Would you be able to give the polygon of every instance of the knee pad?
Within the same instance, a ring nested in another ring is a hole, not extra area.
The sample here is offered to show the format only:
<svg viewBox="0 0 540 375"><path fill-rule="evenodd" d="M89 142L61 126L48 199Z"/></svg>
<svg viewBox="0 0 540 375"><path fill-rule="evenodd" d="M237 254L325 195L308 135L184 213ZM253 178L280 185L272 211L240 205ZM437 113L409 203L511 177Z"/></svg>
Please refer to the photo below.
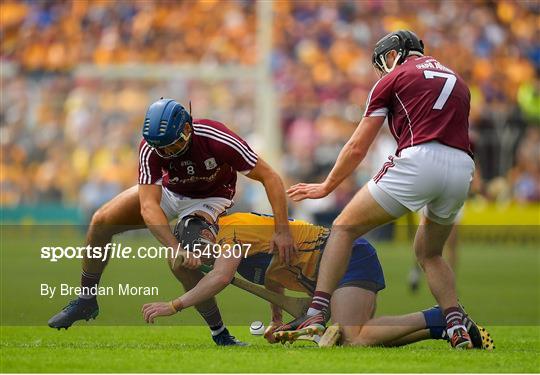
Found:
<svg viewBox="0 0 540 375"><path fill-rule="evenodd" d="M194 244L207 245L211 245L215 243L218 230L218 225L210 223L202 217L195 215L189 215L180 219L175 226L174 231L175 236L184 249L193 249Z"/></svg>

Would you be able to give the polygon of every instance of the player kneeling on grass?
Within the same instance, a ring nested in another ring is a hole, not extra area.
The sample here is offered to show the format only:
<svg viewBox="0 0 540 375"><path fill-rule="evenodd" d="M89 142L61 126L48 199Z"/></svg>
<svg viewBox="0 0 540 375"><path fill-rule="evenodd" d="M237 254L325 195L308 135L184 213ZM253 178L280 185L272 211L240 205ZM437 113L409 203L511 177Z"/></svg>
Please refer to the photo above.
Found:
<svg viewBox="0 0 540 375"><path fill-rule="evenodd" d="M288 265L278 261L268 250L275 218L251 213L238 213L220 217L218 236L214 238L208 233L194 233L190 230L186 230L184 222L179 222L175 231L180 242L191 244L198 241L204 244L215 243L218 249L228 249L226 245L243 244L241 253L236 255L216 257L212 271L205 275L196 286L180 297L169 302L160 302L145 304L142 310L144 319L151 324L156 317L172 315L182 310L214 296L229 284L237 272L251 282L262 285L275 292L283 293L285 289L312 294L316 283L315 277L322 250L329 234L329 229L298 220L291 220L290 226L298 252ZM373 318L375 312L377 293L385 287L384 275L375 250L367 240L358 237L354 242L346 272L332 298L331 304L332 318L337 325L328 328L320 343L324 346L340 342L344 344L365 346L380 345L397 346L427 339L448 339L445 329L446 323L441 310L437 307L406 315ZM296 340L299 336L323 333L310 331L294 332L283 331L274 333L274 329L282 324L282 311L278 306L272 305L272 320L264 335L270 343ZM487 333L467 316L466 323L471 333L474 346L478 348L488 348L492 343Z"/></svg>
<svg viewBox="0 0 540 375"><path fill-rule="evenodd" d="M103 248L112 241L113 235L146 226L162 244L175 250L168 260L172 265L177 249L182 254L183 264L175 270L175 275L188 291L204 276L197 269L200 265L200 259L187 256L186 248L181 249L169 225L169 221L174 219L193 218L211 227L226 210L233 205L238 172L263 184L277 221L271 242L279 252L281 259L288 259L290 253L294 252L293 242L288 226L285 192L279 175L265 162L253 152L247 143L223 124L209 119L192 119L191 113L174 100L162 98L149 106L142 127L142 138L139 148L139 177L138 184L121 193L103 206L94 214L87 233L87 244L92 248ZM97 317L99 311L96 295L97 287L108 260L86 256L82 263L81 295L48 321L48 325L53 328L69 328L76 320L86 320ZM223 324L219 310L213 298L200 300L196 307L211 329L214 341L219 345L234 345L241 344L230 335Z"/></svg>

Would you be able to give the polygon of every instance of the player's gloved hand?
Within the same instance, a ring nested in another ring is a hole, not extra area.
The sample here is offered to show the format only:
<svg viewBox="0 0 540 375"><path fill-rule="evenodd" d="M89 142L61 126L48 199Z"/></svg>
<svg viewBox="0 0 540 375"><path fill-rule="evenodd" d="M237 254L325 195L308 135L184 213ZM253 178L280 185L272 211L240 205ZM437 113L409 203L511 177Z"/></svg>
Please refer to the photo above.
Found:
<svg viewBox="0 0 540 375"><path fill-rule="evenodd" d="M265 330L263 336L269 343L273 344L278 342L275 338L273 334L276 328L284 324L280 321L271 321Z"/></svg>
<svg viewBox="0 0 540 375"><path fill-rule="evenodd" d="M161 316L169 316L175 314L182 308L175 305L178 305L178 300L174 301L166 302L158 302L150 303L143 305L142 310L144 320L148 323L154 323L154 318Z"/></svg>
<svg viewBox="0 0 540 375"><path fill-rule="evenodd" d="M294 245L294 240L290 232L288 231L279 232L275 232L270 243L270 252L272 253L277 249L279 256L280 262L289 265L291 261L296 255L296 249Z"/></svg>
<svg viewBox="0 0 540 375"><path fill-rule="evenodd" d="M303 183L299 183L290 187L287 191L288 196L295 202L301 201L305 199L317 199L322 198L328 195L331 191L326 183L310 184Z"/></svg>
<svg viewBox="0 0 540 375"><path fill-rule="evenodd" d="M180 267L191 269L198 269L202 263L200 257L195 256L195 254L190 252L190 253L184 250L180 250L175 254L176 256L172 260L172 269L176 269Z"/></svg>

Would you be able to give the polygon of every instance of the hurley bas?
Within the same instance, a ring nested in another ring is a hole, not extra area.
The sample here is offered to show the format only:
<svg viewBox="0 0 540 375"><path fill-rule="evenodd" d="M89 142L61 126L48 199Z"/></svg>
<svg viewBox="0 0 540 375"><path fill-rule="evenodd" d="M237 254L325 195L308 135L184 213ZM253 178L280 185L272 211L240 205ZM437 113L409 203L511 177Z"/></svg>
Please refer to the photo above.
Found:
<svg viewBox="0 0 540 375"><path fill-rule="evenodd" d="M63 283L58 286L50 286L52 285L42 283L40 286L40 295L52 298L56 295L57 291L61 296L78 296L82 294L94 296L105 296L109 295L128 296L155 296L159 295L159 288L156 286L135 286L128 284L120 284L115 288L111 286L99 286L89 287L71 286L68 284Z"/></svg>

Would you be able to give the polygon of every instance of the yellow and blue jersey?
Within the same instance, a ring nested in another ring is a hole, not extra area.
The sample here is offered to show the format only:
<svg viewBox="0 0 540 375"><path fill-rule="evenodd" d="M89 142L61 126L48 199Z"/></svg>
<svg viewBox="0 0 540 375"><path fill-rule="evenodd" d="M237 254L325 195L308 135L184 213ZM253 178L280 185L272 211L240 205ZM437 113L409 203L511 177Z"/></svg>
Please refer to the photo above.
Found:
<svg viewBox="0 0 540 375"><path fill-rule="evenodd" d="M315 287L320 259L329 234L329 229L300 220L290 219L290 230L298 253L291 261L289 265L282 264L276 255L270 254L270 242L274 232L274 217L253 213L236 213L218 218L219 229L216 241L220 244L239 244L243 252L243 257L237 271L243 277L252 282L263 285L267 279L271 280L289 290L312 293ZM348 269L338 286L359 286L376 292L384 288L384 276L375 250L369 242L361 237L354 241Z"/></svg>
<svg viewBox="0 0 540 375"><path fill-rule="evenodd" d="M270 242L275 230L273 217L254 213L237 213L220 217L218 222L219 230L216 241L220 244L243 244L243 259L239 267L238 272L247 279L258 284L264 284L264 279L269 278L276 281L287 289L291 290L302 291L310 290L315 281L321 251L329 234L329 229L303 221L290 219L289 223L291 232L297 250L297 256L292 259L289 266L280 263L278 258L270 254Z"/></svg>

